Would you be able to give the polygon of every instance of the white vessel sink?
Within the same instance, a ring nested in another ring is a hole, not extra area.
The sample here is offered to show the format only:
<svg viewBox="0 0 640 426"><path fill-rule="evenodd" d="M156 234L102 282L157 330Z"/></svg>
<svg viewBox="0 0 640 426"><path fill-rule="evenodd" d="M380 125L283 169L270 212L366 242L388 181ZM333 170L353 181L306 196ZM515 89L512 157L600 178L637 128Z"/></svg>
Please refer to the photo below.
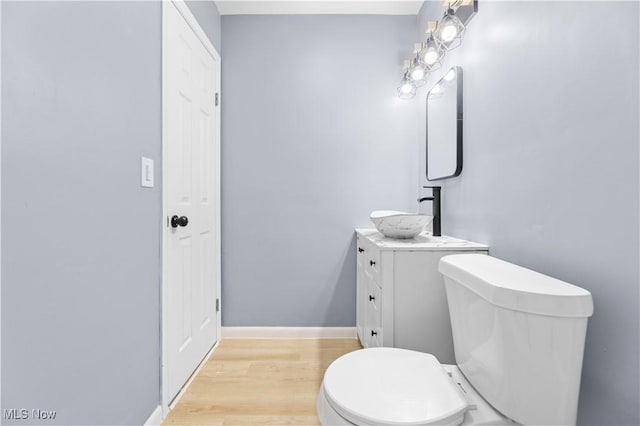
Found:
<svg viewBox="0 0 640 426"><path fill-rule="evenodd" d="M379 210L371 212L370 217L377 230L385 236L391 238L405 239L414 237L418 235L424 230L425 226L429 225L434 217L430 215L404 212L400 211Z"/></svg>

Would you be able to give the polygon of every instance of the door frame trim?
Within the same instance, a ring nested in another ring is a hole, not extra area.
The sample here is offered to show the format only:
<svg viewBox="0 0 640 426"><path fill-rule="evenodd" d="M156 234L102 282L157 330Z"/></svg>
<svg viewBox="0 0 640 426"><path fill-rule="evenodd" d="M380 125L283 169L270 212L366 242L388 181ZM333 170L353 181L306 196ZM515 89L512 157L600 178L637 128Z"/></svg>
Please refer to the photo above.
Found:
<svg viewBox="0 0 640 426"><path fill-rule="evenodd" d="M166 385L168 376L167 355L167 337L166 333L168 317L167 309L168 281L168 228L165 220L169 216L168 207L168 182L167 178L168 158L168 110L166 101L168 92L167 84L168 56L168 12L170 7L175 7L188 24L207 51L213 56L217 63L216 92L221 93L221 57L183 0L171 0L162 2L162 215L160 219L162 230L162 267L161 290L161 360L160 383L162 418L166 418L170 410L169 404L171 396ZM221 320L222 305L221 294L221 240L220 235L221 225L220 221L221 209L220 167L221 123L221 102L215 109L214 113L217 125L215 134L216 138L214 149L216 160L214 175L216 182L214 186L216 193L214 197L216 204L215 242L218 255L216 259L217 269L216 297L220 300L220 310L216 313L217 321L217 342L205 358L209 357L222 337ZM190 379L185 386L191 383Z"/></svg>

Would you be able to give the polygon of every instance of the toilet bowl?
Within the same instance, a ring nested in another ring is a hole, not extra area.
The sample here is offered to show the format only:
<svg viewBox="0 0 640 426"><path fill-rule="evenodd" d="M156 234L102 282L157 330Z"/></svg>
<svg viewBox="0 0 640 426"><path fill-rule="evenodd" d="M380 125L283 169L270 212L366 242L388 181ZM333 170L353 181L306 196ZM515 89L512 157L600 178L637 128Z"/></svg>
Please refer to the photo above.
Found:
<svg viewBox="0 0 640 426"><path fill-rule="evenodd" d="M327 369L317 399L317 414L322 425L503 425L526 424L549 425L575 425L587 319L594 312L591 294L584 289L488 256L473 254L443 256L438 269L444 275L454 340L454 348L457 365L441 365L433 355L399 348L371 348L351 352L335 360Z"/></svg>

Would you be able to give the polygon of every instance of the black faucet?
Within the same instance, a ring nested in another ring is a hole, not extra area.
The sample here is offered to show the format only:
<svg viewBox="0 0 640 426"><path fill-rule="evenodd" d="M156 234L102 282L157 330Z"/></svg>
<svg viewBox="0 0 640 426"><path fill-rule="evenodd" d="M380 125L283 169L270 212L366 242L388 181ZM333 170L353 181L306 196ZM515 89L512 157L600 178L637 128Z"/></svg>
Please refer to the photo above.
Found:
<svg viewBox="0 0 640 426"><path fill-rule="evenodd" d="M433 210L432 210L434 218L433 220L432 235L435 236L441 236L441 186L424 186L423 188L432 188L432 197L423 197L418 199L419 204L425 201L433 201Z"/></svg>

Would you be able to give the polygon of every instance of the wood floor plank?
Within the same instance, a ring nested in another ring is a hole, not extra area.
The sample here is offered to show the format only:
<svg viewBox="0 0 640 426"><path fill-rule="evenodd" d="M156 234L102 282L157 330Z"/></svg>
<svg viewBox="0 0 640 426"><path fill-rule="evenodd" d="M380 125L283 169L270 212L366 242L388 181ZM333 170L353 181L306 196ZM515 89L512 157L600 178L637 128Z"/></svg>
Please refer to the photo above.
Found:
<svg viewBox="0 0 640 426"><path fill-rule="evenodd" d="M301 426L312 425L319 425L319 421L315 415L311 416L246 416L248 415L238 416L230 415L232 416L226 416L224 422L224 426L249 425L297 425Z"/></svg>
<svg viewBox="0 0 640 426"><path fill-rule="evenodd" d="M347 339L224 339L164 422L168 425L314 425L318 424L315 407L317 395L325 370L332 361L344 354L362 348L357 340Z"/></svg>

